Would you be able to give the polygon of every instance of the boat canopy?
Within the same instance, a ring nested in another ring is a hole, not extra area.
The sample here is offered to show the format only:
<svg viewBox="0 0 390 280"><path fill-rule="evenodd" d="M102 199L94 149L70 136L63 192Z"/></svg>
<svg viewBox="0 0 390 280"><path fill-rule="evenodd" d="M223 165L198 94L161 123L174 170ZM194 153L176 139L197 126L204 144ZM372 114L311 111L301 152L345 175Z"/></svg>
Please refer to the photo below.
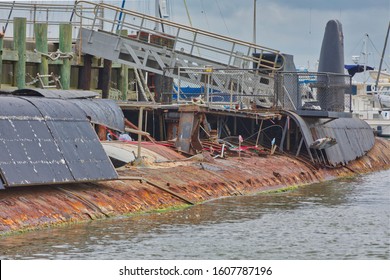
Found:
<svg viewBox="0 0 390 280"><path fill-rule="evenodd" d="M374 70L374 68L366 65L355 64L353 65L344 65L344 68L348 70L349 75L353 77L356 73L360 73L365 71L368 70Z"/></svg>

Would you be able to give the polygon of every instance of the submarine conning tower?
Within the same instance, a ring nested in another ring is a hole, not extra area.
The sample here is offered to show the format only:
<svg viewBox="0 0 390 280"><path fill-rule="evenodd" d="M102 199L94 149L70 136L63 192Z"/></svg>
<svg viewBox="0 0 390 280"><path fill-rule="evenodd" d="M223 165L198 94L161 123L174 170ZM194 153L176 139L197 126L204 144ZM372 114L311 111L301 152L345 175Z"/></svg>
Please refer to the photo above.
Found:
<svg viewBox="0 0 390 280"><path fill-rule="evenodd" d="M343 35L342 24L337 20L329 20L326 26L323 40L321 50L318 69L318 72L327 73L331 73L343 75L344 73L344 50ZM346 80L340 76L335 76L333 84L340 85L340 89L335 90L333 94L328 94L319 89L318 96L319 105L324 108L335 107L345 108L345 92L342 87ZM322 76L321 79L328 78Z"/></svg>
<svg viewBox="0 0 390 280"><path fill-rule="evenodd" d="M318 72L279 72L276 77L275 95L281 107L289 117L294 120L302 136L301 143L305 144L307 154L312 161L332 166L343 165L364 155L374 146L375 138L372 129L365 121L352 117L351 110L351 76L344 74L344 37L341 23L337 20L330 20L326 25L320 55ZM282 150L288 134L286 131L280 145ZM298 149L297 155L302 151Z"/></svg>

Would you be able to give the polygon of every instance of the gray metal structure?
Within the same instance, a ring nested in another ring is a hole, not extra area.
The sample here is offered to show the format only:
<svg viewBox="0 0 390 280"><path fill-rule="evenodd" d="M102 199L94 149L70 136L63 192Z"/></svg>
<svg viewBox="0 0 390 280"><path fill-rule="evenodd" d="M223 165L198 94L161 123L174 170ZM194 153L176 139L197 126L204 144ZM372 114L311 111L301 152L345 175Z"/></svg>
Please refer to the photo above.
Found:
<svg viewBox="0 0 390 280"><path fill-rule="evenodd" d="M318 72L327 73L344 74L344 47L342 25L338 20L329 20L326 26L322 44L318 68ZM344 110L344 91L343 87L345 84L345 79L341 76L334 76L333 85L339 86L339 89L334 91L331 95L327 93L326 88L318 88L318 98L320 106L324 108L331 106L334 107L340 106L341 109ZM323 76L319 76L319 82L327 82L326 77Z"/></svg>
<svg viewBox="0 0 390 280"><path fill-rule="evenodd" d="M352 88L352 83L350 75L331 73L309 72L277 72L275 80L275 106L279 106L285 110L291 110L297 112L302 116L316 116L320 117L339 116L343 117L347 116L351 116Z"/></svg>
<svg viewBox="0 0 390 280"><path fill-rule="evenodd" d="M124 117L123 113L114 100L102 99L72 99L67 102L69 102L75 105L85 112L86 116L92 123L102 125L115 130L125 132Z"/></svg>
<svg viewBox="0 0 390 280"><path fill-rule="evenodd" d="M314 139L319 139L329 137L336 139L337 144L331 147L324 149L324 151L327 161L323 163L335 166L342 164L346 164L366 154L374 145L375 139L373 131L369 125L364 121L354 118L341 118L330 120L307 118L305 120L311 130ZM312 153L317 157L318 161L322 162L321 155L316 151Z"/></svg>
<svg viewBox="0 0 390 280"><path fill-rule="evenodd" d="M75 90L48 89L30 88L20 89L11 92L3 93L9 95L31 97L44 97L50 99L64 99L80 108L85 114L85 115L92 123L102 125L115 130L123 132L125 127L124 124L124 116L122 111L114 100L104 99L95 99L99 94L93 91Z"/></svg>
<svg viewBox="0 0 390 280"><path fill-rule="evenodd" d="M179 24L163 19L153 17L107 4L84 1L78 1L75 10L76 14L86 22L90 23L91 28L80 28L79 45L82 52L118 62L139 69L177 79L179 76L176 69L180 68L185 69L198 68L241 69L252 70L247 72L244 78L239 81L239 87L244 89L246 95L251 95L253 100L266 107L270 107L272 103L273 73L283 67L284 60L283 56L279 51L254 44ZM180 79L185 80L189 83L199 84L199 79L189 72L180 73ZM155 30L156 25L164 26L165 30L170 30L169 34ZM84 7L94 10L94 14L81 14ZM123 36L116 30L125 30L131 35ZM264 94L270 98L263 98ZM267 80L266 84L261 82ZM123 16L119 20L119 15ZM261 94L261 98L256 97Z"/></svg>
<svg viewBox="0 0 390 280"><path fill-rule="evenodd" d="M117 178L117 174L111 162L105 153L95 132L85 113L77 106L66 100L34 97L22 97L4 96L0 98L1 103L0 112L0 170L1 182L0 187L11 187L25 185L37 185L107 180Z"/></svg>
<svg viewBox="0 0 390 280"><path fill-rule="evenodd" d="M303 117L290 111L284 111L283 113L291 118L297 125L301 133L301 137L297 155L304 153L301 148L304 142L306 149L306 153L312 161L324 165L333 166L344 165L366 154L375 144L375 137L372 129L367 123L359 119L353 118L331 118ZM311 148L312 144L317 140L322 139L328 137L336 140L336 145L322 149L315 149ZM283 136L280 149L283 151L285 138Z"/></svg>

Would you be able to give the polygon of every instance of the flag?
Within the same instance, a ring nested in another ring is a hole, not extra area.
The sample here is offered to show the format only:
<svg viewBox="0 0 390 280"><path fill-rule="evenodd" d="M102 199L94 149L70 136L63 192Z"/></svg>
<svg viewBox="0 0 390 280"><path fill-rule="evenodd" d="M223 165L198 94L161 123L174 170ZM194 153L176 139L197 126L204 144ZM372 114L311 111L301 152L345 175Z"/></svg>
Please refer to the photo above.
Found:
<svg viewBox="0 0 390 280"><path fill-rule="evenodd" d="M242 143L244 141L241 135L239 135L238 140L239 138L239 143Z"/></svg>

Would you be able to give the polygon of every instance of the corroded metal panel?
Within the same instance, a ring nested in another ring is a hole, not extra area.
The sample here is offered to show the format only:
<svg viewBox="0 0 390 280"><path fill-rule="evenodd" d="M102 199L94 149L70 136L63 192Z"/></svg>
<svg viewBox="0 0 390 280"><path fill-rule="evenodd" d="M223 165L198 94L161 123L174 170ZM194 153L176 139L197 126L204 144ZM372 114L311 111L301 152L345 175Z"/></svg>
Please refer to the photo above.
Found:
<svg viewBox="0 0 390 280"><path fill-rule="evenodd" d="M329 120L324 120L320 123L311 121L307 119L306 120L311 129L314 138L318 139L326 137L336 138L337 144L324 150L326 154L328 161L331 165L346 164L364 155L374 146L375 138L371 127L365 122L359 119L351 118L338 118L340 119Z"/></svg>
<svg viewBox="0 0 390 280"><path fill-rule="evenodd" d="M175 143L175 147L176 147L182 151L193 154L197 153L202 150L202 146L199 139L199 134L200 116L195 113L196 112L181 112L180 117L178 131L177 135L177 139Z"/></svg>
<svg viewBox="0 0 390 280"><path fill-rule="evenodd" d="M305 143L307 147L310 147L313 142L319 139L328 137L336 140L337 144L323 149L326 155L328 163L334 166L341 164L346 164L366 154L373 146L375 142L375 138L371 127L365 122L359 119L351 118L314 118L306 117L304 118L290 111L284 111L284 113L292 118L296 123L300 129Z"/></svg>
<svg viewBox="0 0 390 280"><path fill-rule="evenodd" d="M1 97L0 114L0 171L3 182L6 187L24 185L49 184L69 182L102 180L116 178L117 175L110 161L106 155L91 125L82 110L65 100L38 98Z"/></svg>
<svg viewBox="0 0 390 280"><path fill-rule="evenodd" d="M332 162L333 157L338 153L342 152L344 156L344 160L343 163L347 163L360 157L367 153L373 146L375 142L375 139L372 128L365 122L361 120L353 118L348 119L338 119L328 123L324 126L331 129L335 132L336 138L339 144L339 147L332 147L326 150L326 152L329 160L334 164L337 162Z"/></svg>
<svg viewBox="0 0 390 280"><path fill-rule="evenodd" d="M118 171L121 176L121 180L90 184L61 185L55 188L36 187L32 188L21 188L8 192L0 192L0 235L9 232L77 222L106 217L154 210L182 205L184 201L148 183L153 182L163 186L193 202L200 202L221 197L255 193L273 188L280 188L284 186L299 185L325 181L329 178L333 178L384 169L390 167L390 142L383 139L376 139L377 143L367 156L348 165L348 168L321 169L315 169L312 164L286 155L263 157L247 157L245 160L233 157L223 159L216 159L212 162L207 162L207 169L202 169L199 164L190 159L185 161L162 163L156 166L136 169L130 168L124 168ZM144 178L148 181L134 180L129 180L133 176Z"/></svg>
<svg viewBox="0 0 390 280"><path fill-rule="evenodd" d="M68 101L74 104L84 111L88 118L89 117L92 123L100 124L119 131L124 131L125 126L124 123L124 116L122 111L115 101L106 99L74 99Z"/></svg>

